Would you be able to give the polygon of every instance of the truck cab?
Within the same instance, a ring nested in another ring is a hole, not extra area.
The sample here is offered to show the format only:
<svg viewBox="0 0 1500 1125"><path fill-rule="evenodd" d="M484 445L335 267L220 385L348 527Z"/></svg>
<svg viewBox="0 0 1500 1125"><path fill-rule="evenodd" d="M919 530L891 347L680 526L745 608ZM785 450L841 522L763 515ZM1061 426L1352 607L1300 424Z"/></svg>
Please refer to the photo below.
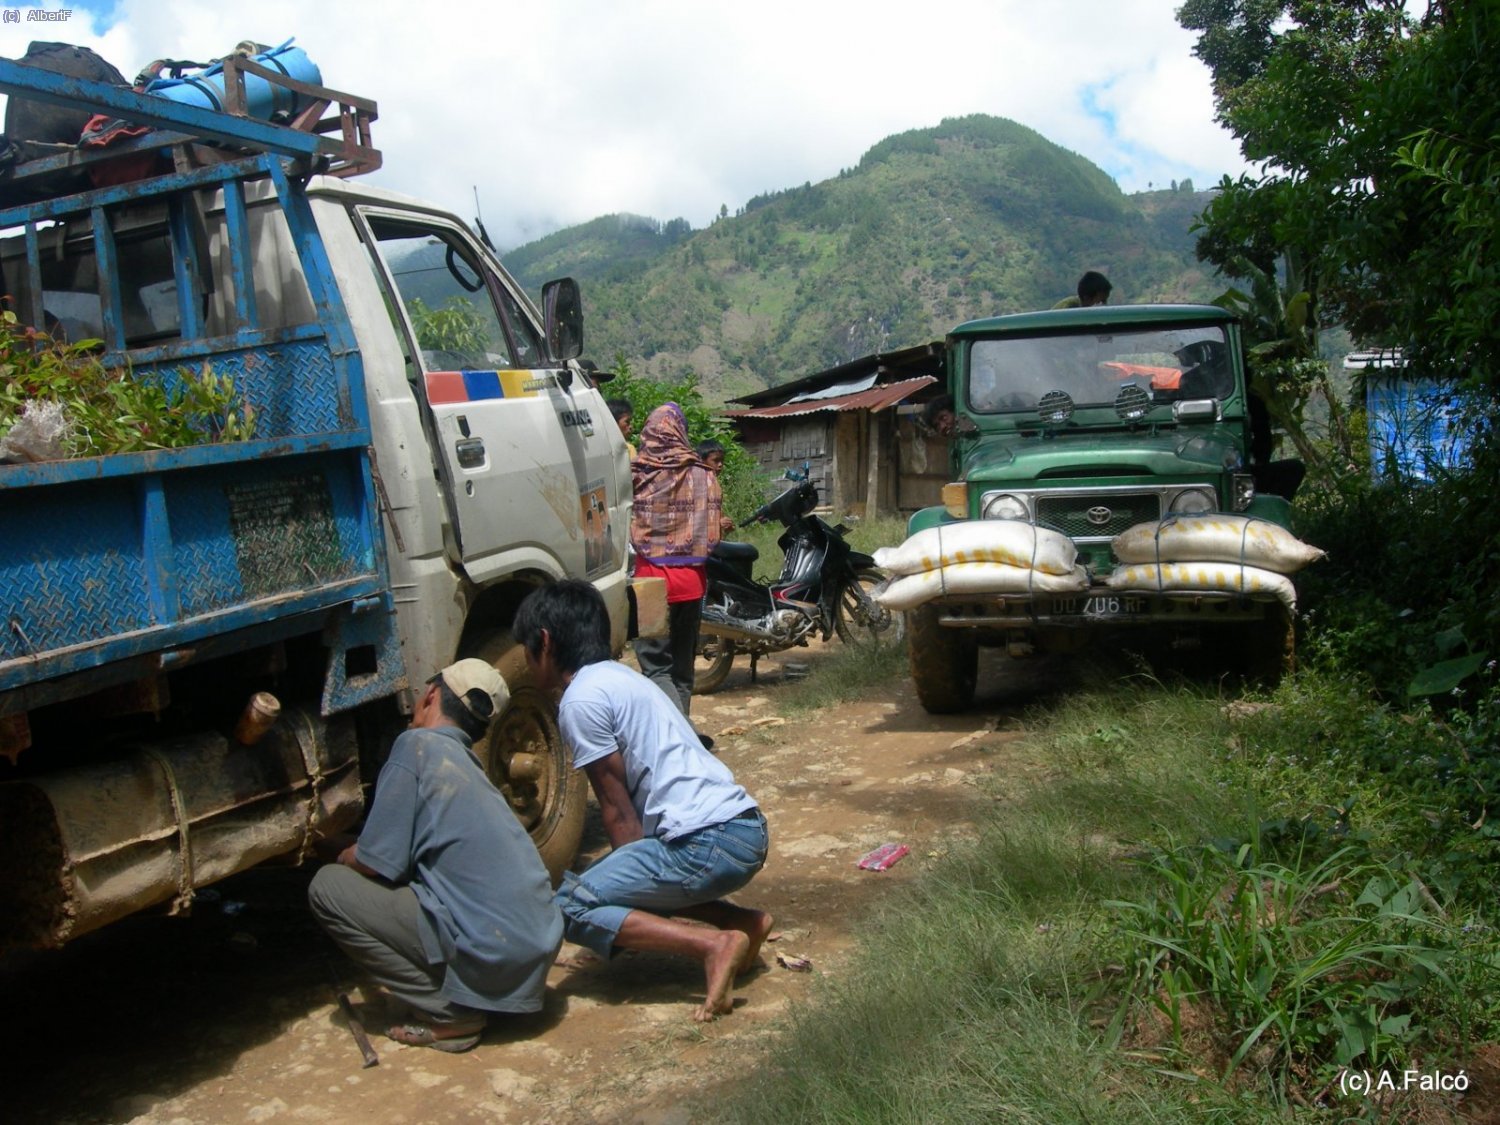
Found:
<svg viewBox="0 0 1500 1125"><path fill-rule="evenodd" d="M1064 533L1075 543L1090 586L1076 595L947 596L915 610L909 628L913 673L923 702L934 712L961 709L972 699L979 645L1002 646L1011 657L1080 650L1095 635L1122 629L1143 631L1180 648L1270 630L1273 650L1285 645L1290 623L1261 601L1205 594L1186 599L1154 593L1114 591L1106 583L1116 564L1110 542L1131 526L1168 517L1223 512L1260 516L1287 527L1291 508L1280 496L1257 495L1249 463L1250 410L1238 323L1232 315L1212 305L1101 306L1011 315L960 324L947 338L947 371L957 419L951 451L954 480L943 489L944 506L921 510L910 519L909 532L961 520L1017 519Z"/></svg>

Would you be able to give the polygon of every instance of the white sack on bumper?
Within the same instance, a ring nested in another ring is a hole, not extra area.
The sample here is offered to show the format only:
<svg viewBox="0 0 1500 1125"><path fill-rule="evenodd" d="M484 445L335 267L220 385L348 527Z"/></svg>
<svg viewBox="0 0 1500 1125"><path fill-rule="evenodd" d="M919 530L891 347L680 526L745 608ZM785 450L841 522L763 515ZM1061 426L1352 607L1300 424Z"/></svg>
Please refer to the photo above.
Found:
<svg viewBox="0 0 1500 1125"><path fill-rule="evenodd" d="M1029 568L991 562L969 562L950 565L905 576L894 577L871 592L876 601L889 610L900 611L911 609L935 598L949 594L1001 594L1074 593L1088 589L1088 578L1082 567L1076 567L1067 575L1056 575Z"/></svg>
<svg viewBox="0 0 1500 1125"><path fill-rule="evenodd" d="M1278 599L1291 611L1295 611L1296 593L1292 582L1282 575L1257 567L1215 562L1189 562L1173 564L1137 564L1118 567L1107 581L1112 589L1123 591L1178 593L1218 592L1237 593L1264 600Z"/></svg>
<svg viewBox="0 0 1500 1125"><path fill-rule="evenodd" d="M875 564L896 575L914 575L952 565L986 563L1004 564L1014 568L1033 569L1046 574L1068 576L1077 565L1077 549L1070 539L1060 533L1016 520L978 520L939 525L912 535L897 547L881 548L874 552Z"/></svg>
<svg viewBox="0 0 1500 1125"><path fill-rule="evenodd" d="M1324 557L1325 552L1302 541L1280 526L1264 519L1226 514L1207 514L1171 517L1162 521L1137 524L1116 537L1111 544L1115 555L1123 563L1214 562L1248 565L1283 574L1294 573L1309 563Z"/></svg>

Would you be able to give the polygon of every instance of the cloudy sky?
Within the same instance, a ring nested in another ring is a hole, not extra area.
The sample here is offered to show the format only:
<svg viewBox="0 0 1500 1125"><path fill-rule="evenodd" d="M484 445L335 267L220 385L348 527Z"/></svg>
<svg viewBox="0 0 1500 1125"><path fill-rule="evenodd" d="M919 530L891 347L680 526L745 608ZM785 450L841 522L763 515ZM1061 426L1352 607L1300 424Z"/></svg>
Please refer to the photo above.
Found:
<svg viewBox="0 0 1500 1125"><path fill-rule="evenodd" d="M567 225L621 210L705 227L724 204L732 212L756 194L833 177L885 136L974 112L1013 118L1100 165L1128 192L1189 177L1201 188L1245 167L1233 139L1214 123L1207 71L1190 55L1194 37L1175 25L1176 0L928 0L918 3L889 0L488 0L238 0L84 0L61 23L27 20L32 7L61 8L57 0L10 8L20 19L0 23L0 56L19 57L32 39L63 40L93 47L128 77L159 57L205 60L225 55L242 39L277 45L292 37L321 68L324 84L380 103L374 138L386 161L372 182L444 204L470 218L476 187L486 225L500 246L508 248Z"/></svg>

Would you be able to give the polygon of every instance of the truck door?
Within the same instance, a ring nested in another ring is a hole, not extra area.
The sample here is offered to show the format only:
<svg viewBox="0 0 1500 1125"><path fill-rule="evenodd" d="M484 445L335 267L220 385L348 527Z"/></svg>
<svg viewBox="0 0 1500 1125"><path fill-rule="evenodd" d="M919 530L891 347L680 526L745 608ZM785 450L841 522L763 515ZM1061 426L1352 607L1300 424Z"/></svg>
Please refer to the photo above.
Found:
<svg viewBox="0 0 1500 1125"><path fill-rule="evenodd" d="M547 553L571 576L591 575L619 567L625 531L613 514L622 511L616 452L609 440L609 419L597 392L548 360L535 319L509 282L461 227L435 219L366 209L362 214L414 354L413 391L426 408L459 552L470 578L483 583L489 570L510 565L499 553L526 549Z"/></svg>

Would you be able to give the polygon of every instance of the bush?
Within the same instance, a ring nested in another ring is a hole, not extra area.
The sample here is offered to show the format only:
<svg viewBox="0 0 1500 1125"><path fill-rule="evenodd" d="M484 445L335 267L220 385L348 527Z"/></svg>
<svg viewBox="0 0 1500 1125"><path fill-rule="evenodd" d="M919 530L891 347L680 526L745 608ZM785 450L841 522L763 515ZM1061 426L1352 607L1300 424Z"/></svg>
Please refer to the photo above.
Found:
<svg viewBox="0 0 1500 1125"><path fill-rule="evenodd" d="M1324 666L1368 677L1383 699L1399 701L1443 693L1475 675L1489 656L1500 654L1500 607L1490 593L1500 581L1500 511L1491 498L1500 453L1477 449L1473 467L1466 472L1446 474L1429 483L1411 481L1376 484L1360 476L1309 489L1298 502L1298 535L1326 550L1329 558L1299 575L1298 583L1312 643L1308 651Z"/></svg>

